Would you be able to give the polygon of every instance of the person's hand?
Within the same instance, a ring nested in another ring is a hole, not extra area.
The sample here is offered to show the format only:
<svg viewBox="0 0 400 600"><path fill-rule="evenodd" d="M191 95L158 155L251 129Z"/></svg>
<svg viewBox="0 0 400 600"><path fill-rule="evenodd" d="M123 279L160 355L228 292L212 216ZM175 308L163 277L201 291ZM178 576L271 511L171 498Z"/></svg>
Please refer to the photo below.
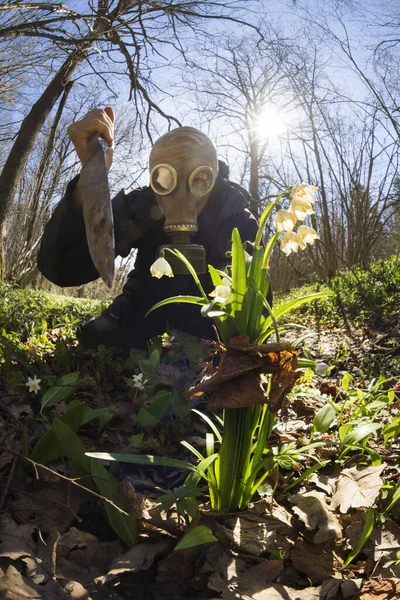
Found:
<svg viewBox="0 0 400 600"><path fill-rule="evenodd" d="M83 167L91 157L88 148L88 141L92 135L96 132L102 136L108 145L108 149L106 157L107 167L109 169L112 162L112 155L114 135L114 122L115 118L113 109L108 106L103 109L95 108L90 111L81 119L69 125L67 131L70 138L74 145L79 158Z"/></svg>

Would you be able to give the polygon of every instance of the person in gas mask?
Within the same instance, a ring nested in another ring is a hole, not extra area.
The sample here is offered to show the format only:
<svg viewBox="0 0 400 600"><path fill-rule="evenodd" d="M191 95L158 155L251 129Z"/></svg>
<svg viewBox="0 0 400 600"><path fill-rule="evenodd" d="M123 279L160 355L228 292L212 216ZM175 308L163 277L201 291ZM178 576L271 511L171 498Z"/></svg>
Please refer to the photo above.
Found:
<svg viewBox="0 0 400 600"><path fill-rule="evenodd" d="M167 245L179 248L181 243L195 250L193 257L194 265L199 260L221 269L230 261L225 254L230 250L232 229L237 227L243 240L254 241L257 229L257 221L247 208L250 196L242 187L227 180L226 165L222 164L225 173L219 173L216 149L209 137L192 127L180 127L167 133L154 143L150 156L150 186L128 192L122 191L112 200L113 210L116 255L126 257L133 248L137 248L135 267L129 275L122 292L102 314L79 327L78 339L85 348L96 348L101 344L118 348L127 356L131 348L143 348L148 340L171 329L178 329L205 338L213 338L212 321L201 316L198 306L181 303L166 306L153 312L145 318L146 313L157 301L176 295L198 295L197 287L190 274L179 274L171 278L163 277L159 279L153 278L149 269L157 258L159 247ZM43 275L52 282L62 287L82 285L99 277L91 258L86 239L82 207L84 200L79 185L79 175L68 184L65 195L57 206L45 228L38 256L38 266ZM97 131L112 147L114 115L111 108L91 110L84 118L70 125L68 132L83 166L89 159L87 145L91 135ZM206 292L212 291L213 286L207 273L199 276ZM204 248L203 256L198 257L196 248Z"/></svg>

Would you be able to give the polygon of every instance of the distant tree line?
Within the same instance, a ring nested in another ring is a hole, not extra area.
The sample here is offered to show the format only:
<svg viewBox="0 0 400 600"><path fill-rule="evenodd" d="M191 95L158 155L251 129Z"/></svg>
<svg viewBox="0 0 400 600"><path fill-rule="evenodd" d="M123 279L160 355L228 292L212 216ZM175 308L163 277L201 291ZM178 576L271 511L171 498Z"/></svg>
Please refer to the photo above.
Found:
<svg viewBox="0 0 400 600"><path fill-rule="evenodd" d="M285 186L302 180L319 186L319 201L311 221L322 241L303 253L287 258L276 252L273 258L274 287L281 290L314 279L328 278L344 267L369 266L372 260L398 252L400 215L399 142L399 89L398 23L382 12L387 3L375 2L382 14L363 13L355 1L325 9L325 3L315 1L313 11L289 2L292 20L298 23L295 36L290 23L272 21L264 2L199 1L161 2L99 0L79 13L62 4L43 2L10 2L0 5L0 171L1 276L22 285L45 285L36 268L36 255L43 228L68 181L80 168L66 133L67 124L97 105L114 104L125 107L117 114L115 160L110 176L113 190L146 182L147 156L152 139L169 126L191 124L210 134L216 141L221 157L230 163L233 178L249 189L252 197L251 208L256 213ZM364 32L374 26L374 44L360 50L359 40L353 40L352 11L356 11ZM284 116L285 129L273 136L262 117L267 107ZM115 291L119 288L133 260L121 267Z"/></svg>

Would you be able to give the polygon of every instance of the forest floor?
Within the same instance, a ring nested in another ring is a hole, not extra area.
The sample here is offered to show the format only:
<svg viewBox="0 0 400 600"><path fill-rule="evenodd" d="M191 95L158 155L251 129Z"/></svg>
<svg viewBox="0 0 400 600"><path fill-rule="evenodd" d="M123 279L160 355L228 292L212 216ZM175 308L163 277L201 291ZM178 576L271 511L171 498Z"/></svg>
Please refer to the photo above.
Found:
<svg viewBox="0 0 400 600"><path fill-rule="evenodd" d="M122 452L134 455L155 455L197 463L182 439L202 453L209 428L202 415L207 414L207 394L188 401L184 393L216 350L206 342L178 333L152 344L147 352L135 352L125 361L106 350L84 352L75 345L74 330L78 321L97 310L91 302L59 301L34 292L5 287L1 292L4 308L1 346L0 407L0 597L9 600L35 599L164 600L220 598L227 600L394 600L400 597L400 485L399 481L400 335L399 329L313 322L310 316L304 318L309 330L298 353L317 362L316 372L306 369L281 408L269 443L281 459L247 509L230 515L211 510L206 488L189 493L184 484L188 473L177 467L102 462L108 468L96 467L84 452ZM186 533L201 525L210 533L210 542L175 549ZM309 442L322 442L310 452L300 452Z"/></svg>

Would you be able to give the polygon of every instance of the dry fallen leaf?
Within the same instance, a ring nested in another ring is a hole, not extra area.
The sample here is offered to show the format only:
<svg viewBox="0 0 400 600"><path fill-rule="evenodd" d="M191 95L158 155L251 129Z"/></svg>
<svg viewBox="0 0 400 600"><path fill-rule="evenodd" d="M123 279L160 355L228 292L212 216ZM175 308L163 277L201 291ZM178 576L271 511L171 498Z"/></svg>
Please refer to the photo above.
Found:
<svg viewBox="0 0 400 600"><path fill-rule="evenodd" d="M163 553L170 544L169 540L162 540L155 543L149 543L145 542L137 545L124 554L116 557L116 558L112 563L111 568L106 575L96 578L96 583L103 585L116 578L121 574L127 572L135 572L149 569L153 563L157 555Z"/></svg>
<svg viewBox="0 0 400 600"><path fill-rule="evenodd" d="M51 580L44 585L38 585L31 582L28 578L24 577L18 572L16 568L10 565L7 570L4 576L0 578L0 598L3 600L71 600L71 597L65 592L61 588L55 581Z"/></svg>
<svg viewBox="0 0 400 600"><path fill-rule="evenodd" d="M14 560L26 556L33 556L35 551L35 544L32 538L32 534L35 528L32 524L26 524L18 525L10 516L5 513L0 516L0 557L5 557Z"/></svg>
<svg viewBox="0 0 400 600"><path fill-rule="evenodd" d="M70 525L75 519L81 505L81 500L78 495L72 492L67 496L65 490L52 487L48 487L35 491L33 488L29 496L22 494L14 501L10 503L13 514L19 522L26 523L32 523L44 533L48 533L55 530L61 533L67 530Z"/></svg>
<svg viewBox="0 0 400 600"><path fill-rule="evenodd" d="M79 530L72 526L71 529L60 538L57 545L57 575L69 580L77 581L84 586L90 585L96 577L99 577L109 569L114 556L118 555L122 550L122 544L117 540L100 542L95 535Z"/></svg>
<svg viewBox="0 0 400 600"><path fill-rule="evenodd" d="M375 575L379 575L383 577L391 577L400 578L400 566L397 555L400 550L400 527L390 520L386 520L381 526L375 527L371 537L371 541L373 545L374 556L374 560L377 566L374 572Z"/></svg>
<svg viewBox="0 0 400 600"><path fill-rule="evenodd" d="M263 580L262 576L258 579L253 579L248 588L243 584L233 591L226 581L224 577L218 574L213 574L210 578L208 586L212 589L222 594L222 600L327 600L332 597L329 593L332 586L331 581L324 582L320 587L308 587L305 589L299 590L277 583L267 583ZM259 569L260 573L263 569ZM336 581L334 584L337 587Z"/></svg>
<svg viewBox="0 0 400 600"><path fill-rule="evenodd" d="M332 513L325 501L325 496L322 492L313 491L305 493L299 493L289 499L294 505L293 510L305 524L308 530L318 529L313 538L313 542L317 544L332 540L340 539L342 536L342 530L338 520Z"/></svg>
<svg viewBox="0 0 400 600"><path fill-rule="evenodd" d="M265 344L259 345L249 344L248 337L243 334L230 339L228 348L221 346L219 357L219 364L215 365L214 360L210 362L201 374L200 381L189 389L188 393L191 398L205 391L214 390L209 400L208 409L215 410L229 408L241 408L247 406L268 402L273 413L278 411L286 394L291 388L300 374L296 372L297 366L297 358L296 351L288 344ZM262 385L261 374L273 374L269 398L265 395Z"/></svg>
<svg viewBox="0 0 400 600"><path fill-rule="evenodd" d="M383 464L378 466L372 466L362 469L355 467L348 469L343 469L338 479L337 488L333 496L331 504L333 510L340 506L340 512L345 513L351 508L366 507L372 507L376 499L383 484L380 474L387 464Z"/></svg>
<svg viewBox="0 0 400 600"><path fill-rule="evenodd" d="M263 552L274 550L280 550L286 558L289 551L292 547L297 534L290 522L291 515L280 506L280 510L273 510L272 514L267 512L267 502L261 501L251 508L242 512L237 517L230 517L224 520L224 526L219 525L214 534L219 538L224 535L237 551L259 557Z"/></svg>
<svg viewBox="0 0 400 600"><path fill-rule="evenodd" d="M299 571L304 574L315 583L321 582L333 577L340 578L340 565L331 548L332 544L328 542L325 547L317 546L300 538L296 542L294 548L290 551L290 556L293 566Z"/></svg>
<svg viewBox="0 0 400 600"><path fill-rule="evenodd" d="M398 600L400 597L400 579L396 579L376 577L368 579L363 585L362 588L361 593L356 596L357 600Z"/></svg>

